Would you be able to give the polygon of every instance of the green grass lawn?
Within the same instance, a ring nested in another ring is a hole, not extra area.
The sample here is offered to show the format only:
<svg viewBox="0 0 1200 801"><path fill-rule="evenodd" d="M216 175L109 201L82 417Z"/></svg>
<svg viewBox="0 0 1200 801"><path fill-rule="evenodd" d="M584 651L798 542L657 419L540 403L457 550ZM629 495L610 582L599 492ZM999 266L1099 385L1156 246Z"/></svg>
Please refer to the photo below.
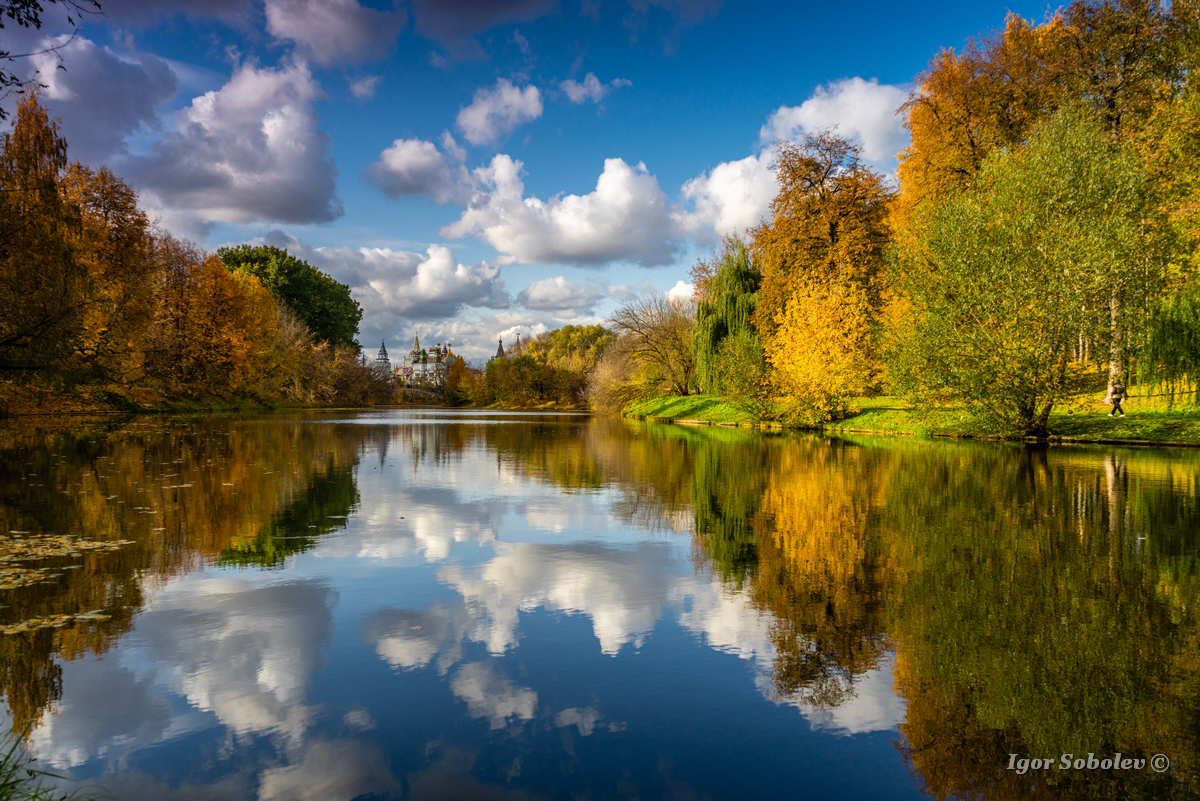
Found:
<svg viewBox="0 0 1200 801"><path fill-rule="evenodd" d="M1098 401L1094 403L1080 403L1051 414L1049 425L1052 436L1105 440L1137 440L1155 442L1200 443L1200 407L1167 408L1126 403L1127 417L1107 417L1107 408ZM913 409L894 398L859 399L860 412L843 420L828 424L826 429L837 430L854 429L930 436L935 435L985 437L992 434L962 410L944 409L922 412Z"/></svg>
<svg viewBox="0 0 1200 801"><path fill-rule="evenodd" d="M1098 440L1120 440L1200 444L1200 407L1193 406L1170 408L1134 398L1126 404L1127 417L1110 418L1100 400L1083 399L1051 415L1050 428L1053 436ZM987 437L994 434L961 409L917 410L898 398L883 396L856 399L855 406L859 411L841 420L826 424L824 428L831 431L858 431L928 436ZM667 420L700 420L714 422L752 422L748 416L725 404L719 396L694 395L686 397L663 397L628 407L624 415Z"/></svg>
<svg viewBox="0 0 1200 801"><path fill-rule="evenodd" d="M698 420L714 422L752 422L750 417L725 403L720 397L705 395L692 395L684 397L672 396L659 398L633 405L622 411L625 416L644 417L671 420Z"/></svg>

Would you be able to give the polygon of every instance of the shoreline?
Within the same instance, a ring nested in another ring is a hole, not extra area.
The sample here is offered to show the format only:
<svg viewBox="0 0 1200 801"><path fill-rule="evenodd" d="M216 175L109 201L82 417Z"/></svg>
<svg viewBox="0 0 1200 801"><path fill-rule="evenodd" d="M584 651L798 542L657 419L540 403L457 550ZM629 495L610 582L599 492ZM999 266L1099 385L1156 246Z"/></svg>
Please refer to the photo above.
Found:
<svg viewBox="0 0 1200 801"><path fill-rule="evenodd" d="M767 431L802 431L831 434L853 434L1028 443L1125 445L1134 447L1200 448L1200 408L1142 408L1132 411L1125 418L1110 418L1104 412L1069 406L1050 417L1051 433L1042 437L1007 436L990 432L960 409L949 408L930 411L918 411L885 397L860 399L860 410L849 417L819 425L793 426L767 421L753 421L714 396L663 397L628 407L620 414L626 418L694 426L715 426L751 428Z"/></svg>

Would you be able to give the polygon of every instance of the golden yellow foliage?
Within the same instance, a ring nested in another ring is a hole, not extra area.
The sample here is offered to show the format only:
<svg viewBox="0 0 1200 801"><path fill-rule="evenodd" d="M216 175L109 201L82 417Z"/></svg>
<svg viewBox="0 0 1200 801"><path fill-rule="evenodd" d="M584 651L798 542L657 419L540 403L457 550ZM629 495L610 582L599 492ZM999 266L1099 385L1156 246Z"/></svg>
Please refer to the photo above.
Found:
<svg viewBox="0 0 1200 801"><path fill-rule="evenodd" d="M852 284L832 283L800 286L794 292L783 312L777 316L774 332L764 343L772 384L782 393L786 416L796 422L814 424L846 411L851 398L862 394L877 380L879 369L873 355L873 340L870 334L873 311L861 288Z"/></svg>

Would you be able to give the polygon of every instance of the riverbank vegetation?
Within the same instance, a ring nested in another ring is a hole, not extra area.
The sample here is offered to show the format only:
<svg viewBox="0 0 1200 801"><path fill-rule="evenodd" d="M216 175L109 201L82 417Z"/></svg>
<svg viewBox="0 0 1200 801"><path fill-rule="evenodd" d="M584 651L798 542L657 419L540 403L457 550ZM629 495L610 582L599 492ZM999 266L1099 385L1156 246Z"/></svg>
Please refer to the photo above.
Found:
<svg viewBox="0 0 1200 801"><path fill-rule="evenodd" d="M449 368L445 383L445 402L452 406L467 404L484 407L577 409L586 407L587 379L595 373L597 365L615 338L611 331L600 325L582 326L568 325L550 332L545 332L512 346L501 356L488 361L483 368L473 368L459 358Z"/></svg>
<svg viewBox="0 0 1200 801"><path fill-rule="evenodd" d="M94 169L67 160L67 143L32 93L19 107L12 131L0 143L0 309L0 413L157 408L179 404L251 404L274 403L359 405L391 396L386 383L362 363L354 339L362 313L346 287L278 248L244 246L212 254L150 222L131 187L106 168Z"/></svg>
<svg viewBox="0 0 1200 801"><path fill-rule="evenodd" d="M703 393L742 413L742 419L813 427L844 421L861 410L860 398L894 396L909 421L934 420L933 430L1006 436L1097 435L1075 412L1083 400L1103 409L1114 387L1129 386L1131 396L1167 396L1169 406L1200 401L1200 203L1200 19L1191 5L1162 6L1140 0L1077 0L1038 25L1011 14L998 32L935 55L900 110L911 137L893 182L864 164L859 146L832 129L774 149L779 189L768 219L742 235L727 237L719 252L692 268L695 303L671 322L632 325L648 302L627 303L612 318L617 337L591 385L593 406L651 417L684 417L654 409L654 399ZM664 357L638 349L646 341L664 346L689 339L692 353ZM1121 422L1152 439L1167 439L1173 424ZM692 364L690 375L670 366Z"/></svg>

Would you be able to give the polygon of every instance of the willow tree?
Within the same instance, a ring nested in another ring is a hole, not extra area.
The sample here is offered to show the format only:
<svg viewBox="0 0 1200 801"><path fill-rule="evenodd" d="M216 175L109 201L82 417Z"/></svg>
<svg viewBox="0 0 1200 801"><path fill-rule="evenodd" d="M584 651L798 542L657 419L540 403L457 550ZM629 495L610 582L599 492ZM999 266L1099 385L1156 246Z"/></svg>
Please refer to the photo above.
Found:
<svg viewBox="0 0 1200 801"><path fill-rule="evenodd" d="M1031 435L1045 435L1052 407L1073 390L1072 376L1084 366L1071 363L1080 334L1102 338L1109 325L1109 300L1120 287L1138 287L1144 299L1156 284L1157 228L1147 224L1150 200L1146 177L1137 156L1106 138L1101 125L1065 111L1035 126L1025 150L994 151L982 165L977 191L954 194L922 226L920 248L910 252L898 283L912 305L906 328L902 326L891 349L890 371L897 388L919 400L957 400L998 430Z"/></svg>
<svg viewBox="0 0 1200 801"><path fill-rule="evenodd" d="M697 303L693 344L698 384L703 393L723 393L722 368L726 366L721 356L722 344L730 337L747 337L756 345L758 340L751 321L757 305L761 274L752 264L745 244L737 239L730 241L714 274L705 281L706 291Z"/></svg>
<svg viewBox="0 0 1200 801"><path fill-rule="evenodd" d="M1200 403L1200 287L1194 282L1162 298L1151 310L1147 318L1138 365L1141 378L1152 382L1165 389L1171 402L1175 401L1177 395L1184 387L1194 387L1195 403Z"/></svg>

